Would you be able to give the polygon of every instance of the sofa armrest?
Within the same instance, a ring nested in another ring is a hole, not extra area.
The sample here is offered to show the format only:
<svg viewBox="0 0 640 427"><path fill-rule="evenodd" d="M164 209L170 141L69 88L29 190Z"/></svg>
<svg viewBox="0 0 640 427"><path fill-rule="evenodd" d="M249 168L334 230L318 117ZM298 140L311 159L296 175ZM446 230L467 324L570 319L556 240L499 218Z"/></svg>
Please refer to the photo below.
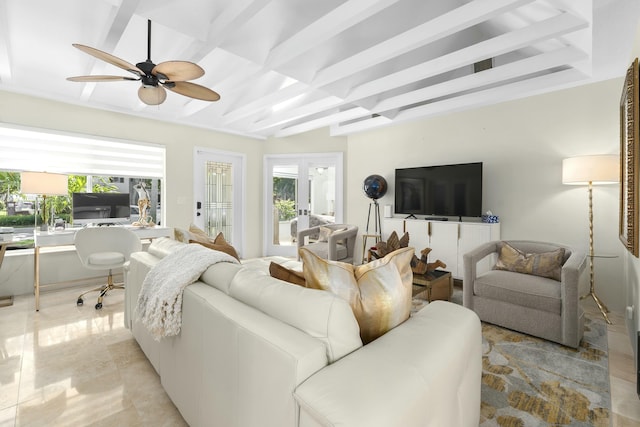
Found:
<svg viewBox="0 0 640 427"><path fill-rule="evenodd" d="M330 235L328 239L328 248L329 254L328 259L337 260L337 243L343 240L347 249L347 258L353 258L356 238L357 237L358 229L357 227L352 227L345 230L335 232Z"/></svg>
<svg viewBox="0 0 640 427"><path fill-rule="evenodd" d="M579 306L581 285L587 278L586 272L587 258L584 253L580 251L572 250L571 254L562 266L561 273L561 298L564 303L562 304L563 334L563 342L568 343L573 343L577 346L583 333L576 328L581 328L581 322L579 321L582 311Z"/></svg>
<svg viewBox="0 0 640 427"><path fill-rule="evenodd" d="M297 231L297 248L299 249L305 245L305 237L310 236L315 234L319 234L320 226L317 226ZM299 254L298 256L297 260L300 260Z"/></svg>
<svg viewBox="0 0 640 427"><path fill-rule="evenodd" d="M498 252L499 241L492 241L483 244L468 252L463 255L463 263L464 267L463 278L463 300L464 306L473 309L472 303L473 291L473 285L478 273L477 264L488 256Z"/></svg>
<svg viewBox="0 0 640 427"><path fill-rule="evenodd" d="M480 322L476 314L466 308L447 302L435 301L402 324L376 340L314 374L297 388L294 395L300 407L300 426L352 426L385 427L396 425L405 427L420 426L477 426L479 422L481 381L482 343Z"/></svg>

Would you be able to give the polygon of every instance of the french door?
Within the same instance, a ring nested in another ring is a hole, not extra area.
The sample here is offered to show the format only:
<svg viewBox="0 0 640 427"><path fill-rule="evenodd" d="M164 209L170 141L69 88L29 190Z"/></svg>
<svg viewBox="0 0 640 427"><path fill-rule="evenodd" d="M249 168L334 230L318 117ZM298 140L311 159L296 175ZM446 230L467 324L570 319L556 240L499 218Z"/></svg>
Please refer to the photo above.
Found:
<svg viewBox="0 0 640 427"><path fill-rule="evenodd" d="M224 234L225 240L232 244L241 257L243 252L244 231L244 173L245 157L241 154L207 150L203 148L196 148L194 152L194 197L195 201L193 223L200 228L206 231L209 236L214 237L220 232Z"/></svg>
<svg viewBox="0 0 640 427"><path fill-rule="evenodd" d="M327 223L341 223L343 219L343 180L342 153L321 153L323 154L285 155L266 155L264 163L265 224L264 249L265 255L297 256L296 232L315 225Z"/></svg>

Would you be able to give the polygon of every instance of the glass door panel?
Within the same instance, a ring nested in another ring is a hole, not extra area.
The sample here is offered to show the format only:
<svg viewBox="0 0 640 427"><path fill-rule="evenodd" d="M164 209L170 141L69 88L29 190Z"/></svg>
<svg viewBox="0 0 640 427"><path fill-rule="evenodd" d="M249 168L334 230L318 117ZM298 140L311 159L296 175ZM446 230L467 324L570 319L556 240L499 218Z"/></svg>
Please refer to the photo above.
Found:
<svg viewBox="0 0 640 427"><path fill-rule="evenodd" d="M297 256L297 231L318 225L336 222L336 219L342 220L342 153L328 155L309 155L302 157L283 155L265 156L265 195L265 236L265 255Z"/></svg>
<svg viewBox="0 0 640 427"><path fill-rule="evenodd" d="M242 256L243 240L243 208L242 204L244 188L243 173L244 158L239 154L219 153L214 151L196 150L194 164L194 193L195 201L194 224L205 231L211 237L215 237L218 233L222 232L227 242L234 246L238 254Z"/></svg>

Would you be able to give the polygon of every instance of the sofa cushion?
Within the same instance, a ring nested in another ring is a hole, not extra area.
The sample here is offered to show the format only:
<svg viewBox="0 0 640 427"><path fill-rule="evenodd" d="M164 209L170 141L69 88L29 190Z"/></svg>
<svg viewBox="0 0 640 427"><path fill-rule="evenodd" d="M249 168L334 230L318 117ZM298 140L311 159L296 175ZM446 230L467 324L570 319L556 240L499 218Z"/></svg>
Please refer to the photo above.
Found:
<svg viewBox="0 0 640 427"><path fill-rule="evenodd" d="M522 306L553 313L560 314L562 308L561 289L557 281L544 277L501 270L492 270L482 275L478 276L474 282L474 294L480 297L507 302L515 305Z"/></svg>
<svg viewBox="0 0 640 427"><path fill-rule="evenodd" d="M229 290L232 280L238 272L242 269L242 265L227 263L218 263L209 267L200 277L200 281L221 291L229 295Z"/></svg>
<svg viewBox="0 0 640 427"><path fill-rule="evenodd" d="M414 248L403 248L375 261L355 267L351 264L327 260L319 257L304 247L299 252L302 258L304 275L308 287L331 291L349 303L360 326L360 336L365 344L376 339L391 329L405 321L410 316L412 295L412 274L410 261L414 253Z"/></svg>
<svg viewBox="0 0 640 427"><path fill-rule="evenodd" d="M320 340L325 344L328 359L331 363L362 346L362 342L360 338L358 324L348 303L339 297L331 293L292 285L271 277L263 271L241 268L232 280L229 290L229 295L240 301L257 309L266 314L305 332L311 336Z"/></svg>
<svg viewBox="0 0 640 427"><path fill-rule="evenodd" d="M168 237L161 237L159 238L153 239L147 250L147 252L159 258L163 258L170 253L186 244Z"/></svg>
<svg viewBox="0 0 640 427"><path fill-rule="evenodd" d="M526 253L512 246L505 242L501 242L499 250L499 256L496 264L494 268L498 270L504 270L550 278L560 282L561 279L561 269L565 254L565 248L559 248L551 252L531 253Z"/></svg>

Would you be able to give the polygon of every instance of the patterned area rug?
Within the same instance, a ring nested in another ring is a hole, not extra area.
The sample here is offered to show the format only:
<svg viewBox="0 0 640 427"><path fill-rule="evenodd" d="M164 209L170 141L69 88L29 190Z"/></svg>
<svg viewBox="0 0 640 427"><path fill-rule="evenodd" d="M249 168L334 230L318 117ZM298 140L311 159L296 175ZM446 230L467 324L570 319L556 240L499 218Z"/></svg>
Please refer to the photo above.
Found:
<svg viewBox="0 0 640 427"><path fill-rule="evenodd" d="M481 426L515 427L559 425L582 426L609 426L611 405L608 366L607 330L603 320L586 316L584 338L577 350L492 325L483 323L482 327L483 341L483 368L481 398ZM425 305L424 300L414 297L414 311ZM454 293L453 302L462 304L461 292L457 289Z"/></svg>

